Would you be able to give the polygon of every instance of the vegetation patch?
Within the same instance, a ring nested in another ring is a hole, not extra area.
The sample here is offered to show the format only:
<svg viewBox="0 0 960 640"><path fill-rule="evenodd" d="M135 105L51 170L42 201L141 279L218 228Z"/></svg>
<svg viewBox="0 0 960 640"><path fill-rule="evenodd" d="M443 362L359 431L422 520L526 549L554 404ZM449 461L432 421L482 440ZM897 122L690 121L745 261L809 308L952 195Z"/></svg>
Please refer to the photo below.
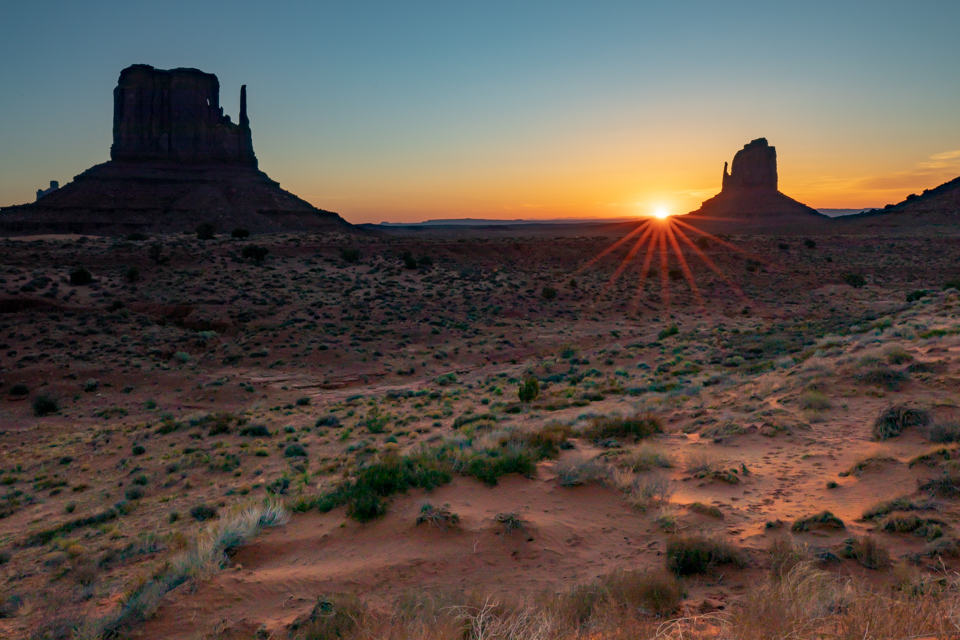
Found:
<svg viewBox="0 0 960 640"><path fill-rule="evenodd" d="M719 565L730 564L740 568L746 566L746 557L732 545L724 541L711 539L699 534L684 534L671 537L668 541L666 553L667 559L667 568L676 575L683 576L708 573Z"/></svg>
<svg viewBox="0 0 960 640"><path fill-rule="evenodd" d="M794 532L803 532L815 529L845 529L845 525L842 520L830 512L825 510L817 514L796 520L790 529Z"/></svg>

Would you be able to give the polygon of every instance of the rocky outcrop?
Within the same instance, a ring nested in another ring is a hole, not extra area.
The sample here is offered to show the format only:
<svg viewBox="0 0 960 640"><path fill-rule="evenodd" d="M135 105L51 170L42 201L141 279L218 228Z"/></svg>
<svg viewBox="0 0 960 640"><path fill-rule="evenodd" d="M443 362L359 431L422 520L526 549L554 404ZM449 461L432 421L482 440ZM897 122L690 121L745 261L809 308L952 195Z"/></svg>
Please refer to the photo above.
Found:
<svg viewBox="0 0 960 640"><path fill-rule="evenodd" d="M239 123L232 123L219 104L219 82L217 76L194 69L159 70L147 65L134 65L123 70L114 93L113 141L110 161L88 169L60 189L44 193L35 203L0 209L0 234L62 233L126 233L132 231L191 231L206 221L223 233L242 226L254 233L291 230L330 230L352 232L356 229L337 214L319 209L286 191L258 168L247 109L246 86L241 87Z"/></svg>
<svg viewBox="0 0 960 640"><path fill-rule="evenodd" d="M713 233L765 233L773 234L813 232L825 224L827 218L815 210L781 193L778 189L778 177L776 149L764 138L759 138L747 144L735 155L731 167L725 163L721 192L703 203L699 209L684 216L684 220L706 231Z"/></svg>
<svg viewBox="0 0 960 640"><path fill-rule="evenodd" d="M767 189L776 191L778 187L777 160L775 147L770 146L765 138L759 138L745 145L734 157L730 173L727 172L727 166L725 162L722 186L722 191L742 189Z"/></svg>
<svg viewBox="0 0 960 640"><path fill-rule="evenodd" d="M240 124L233 124L219 103L219 82L217 76L194 69L159 70L149 65L137 64L124 69L114 90L113 144L111 148L111 159L117 161L163 161L181 163L233 163L256 168L257 162L252 145L252 136L246 110L246 85L241 90Z"/></svg>

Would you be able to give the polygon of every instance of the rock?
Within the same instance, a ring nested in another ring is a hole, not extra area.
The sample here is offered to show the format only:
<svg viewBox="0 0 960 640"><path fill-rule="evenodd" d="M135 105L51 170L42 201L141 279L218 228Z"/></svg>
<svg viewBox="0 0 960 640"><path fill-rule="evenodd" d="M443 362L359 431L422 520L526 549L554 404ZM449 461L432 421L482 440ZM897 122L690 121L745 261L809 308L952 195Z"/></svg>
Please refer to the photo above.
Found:
<svg viewBox="0 0 960 640"><path fill-rule="evenodd" d="M242 86L240 124L233 124L219 103L219 82L217 76L194 69L159 70L149 65L137 64L124 69L114 90L114 117L111 159L118 161L170 161L178 163L234 163L257 168L257 160L252 147L252 137L246 110L246 86Z"/></svg>
<svg viewBox="0 0 960 640"><path fill-rule="evenodd" d="M727 173L727 166L725 162L722 186L722 192L740 189L765 189L777 191L778 187L777 162L775 147L770 146L765 138L758 138L745 145L734 157L730 174Z"/></svg>
<svg viewBox="0 0 960 640"><path fill-rule="evenodd" d="M61 188L39 191L37 202L0 209L0 234L67 233L99 234L195 231L199 223L208 223L219 229L243 228L255 233L282 231L319 231L360 232L335 213L319 209L286 191L258 169L248 114L246 84L241 88L239 123L233 123L220 106L218 76L195 69L160 70L140 63L123 69L114 92L114 126L110 161L87 169Z"/></svg>

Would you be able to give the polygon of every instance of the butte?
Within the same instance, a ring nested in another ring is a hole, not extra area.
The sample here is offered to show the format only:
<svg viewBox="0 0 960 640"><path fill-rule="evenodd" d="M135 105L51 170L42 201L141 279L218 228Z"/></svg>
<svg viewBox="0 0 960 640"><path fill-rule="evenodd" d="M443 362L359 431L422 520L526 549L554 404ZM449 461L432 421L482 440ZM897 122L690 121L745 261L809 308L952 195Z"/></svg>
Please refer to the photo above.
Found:
<svg viewBox="0 0 960 640"><path fill-rule="evenodd" d="M829 219L814 209L779 192L776 149L764 138L759 138L747 144L735 154L729 173L725 162L721 193L703 202L700 208L680 218L699 228L713 233L762 234L801 233L819 230Z"/></svg>
<svg viewBox="0 0 960 640"><path fill-rule="evenodd" d="M281 231L330 231L355 232L355 228L335 213L322 210L284 190L258 168L247 110L245 85L241 88L239 122L234 124L219 103L219 81L216 75L189 68L162 70L138 63L122 70L114 94L113 137L109 161L86 170L63 187L38 194L37 202L0 209L0 234L63 233L107 234L140 231L169 232L194 231L200 223L211 223L221 233L240 227L258 233Z"/></svg>

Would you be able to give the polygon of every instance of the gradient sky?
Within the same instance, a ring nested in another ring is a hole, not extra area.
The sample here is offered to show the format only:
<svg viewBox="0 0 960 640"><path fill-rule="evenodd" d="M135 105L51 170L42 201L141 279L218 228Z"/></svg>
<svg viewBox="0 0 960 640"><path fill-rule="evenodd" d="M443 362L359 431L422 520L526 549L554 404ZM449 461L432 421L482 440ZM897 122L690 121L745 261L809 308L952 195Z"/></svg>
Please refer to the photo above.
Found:
<svg viewBox="0 0 960 640"><path fill-rule="evenodd" d="M62 184L91 165L108 160L112 126L112 93L121 69L136 62L163 68L194 67L219 75L224 111L237 120L240 84L247 83L254 144L261 168L290 191L353 222L408 221L454 217L533 218L646 215L662 205L676 213L688 211L719 190L722 167L745 142L764 135L778 150L781 191L817 208L882 206L960 175L960 1L942 1L585 2L362 2L203 2L3 1L0 10L0 206L33 201L36 189L57 178Z"/></svg>

